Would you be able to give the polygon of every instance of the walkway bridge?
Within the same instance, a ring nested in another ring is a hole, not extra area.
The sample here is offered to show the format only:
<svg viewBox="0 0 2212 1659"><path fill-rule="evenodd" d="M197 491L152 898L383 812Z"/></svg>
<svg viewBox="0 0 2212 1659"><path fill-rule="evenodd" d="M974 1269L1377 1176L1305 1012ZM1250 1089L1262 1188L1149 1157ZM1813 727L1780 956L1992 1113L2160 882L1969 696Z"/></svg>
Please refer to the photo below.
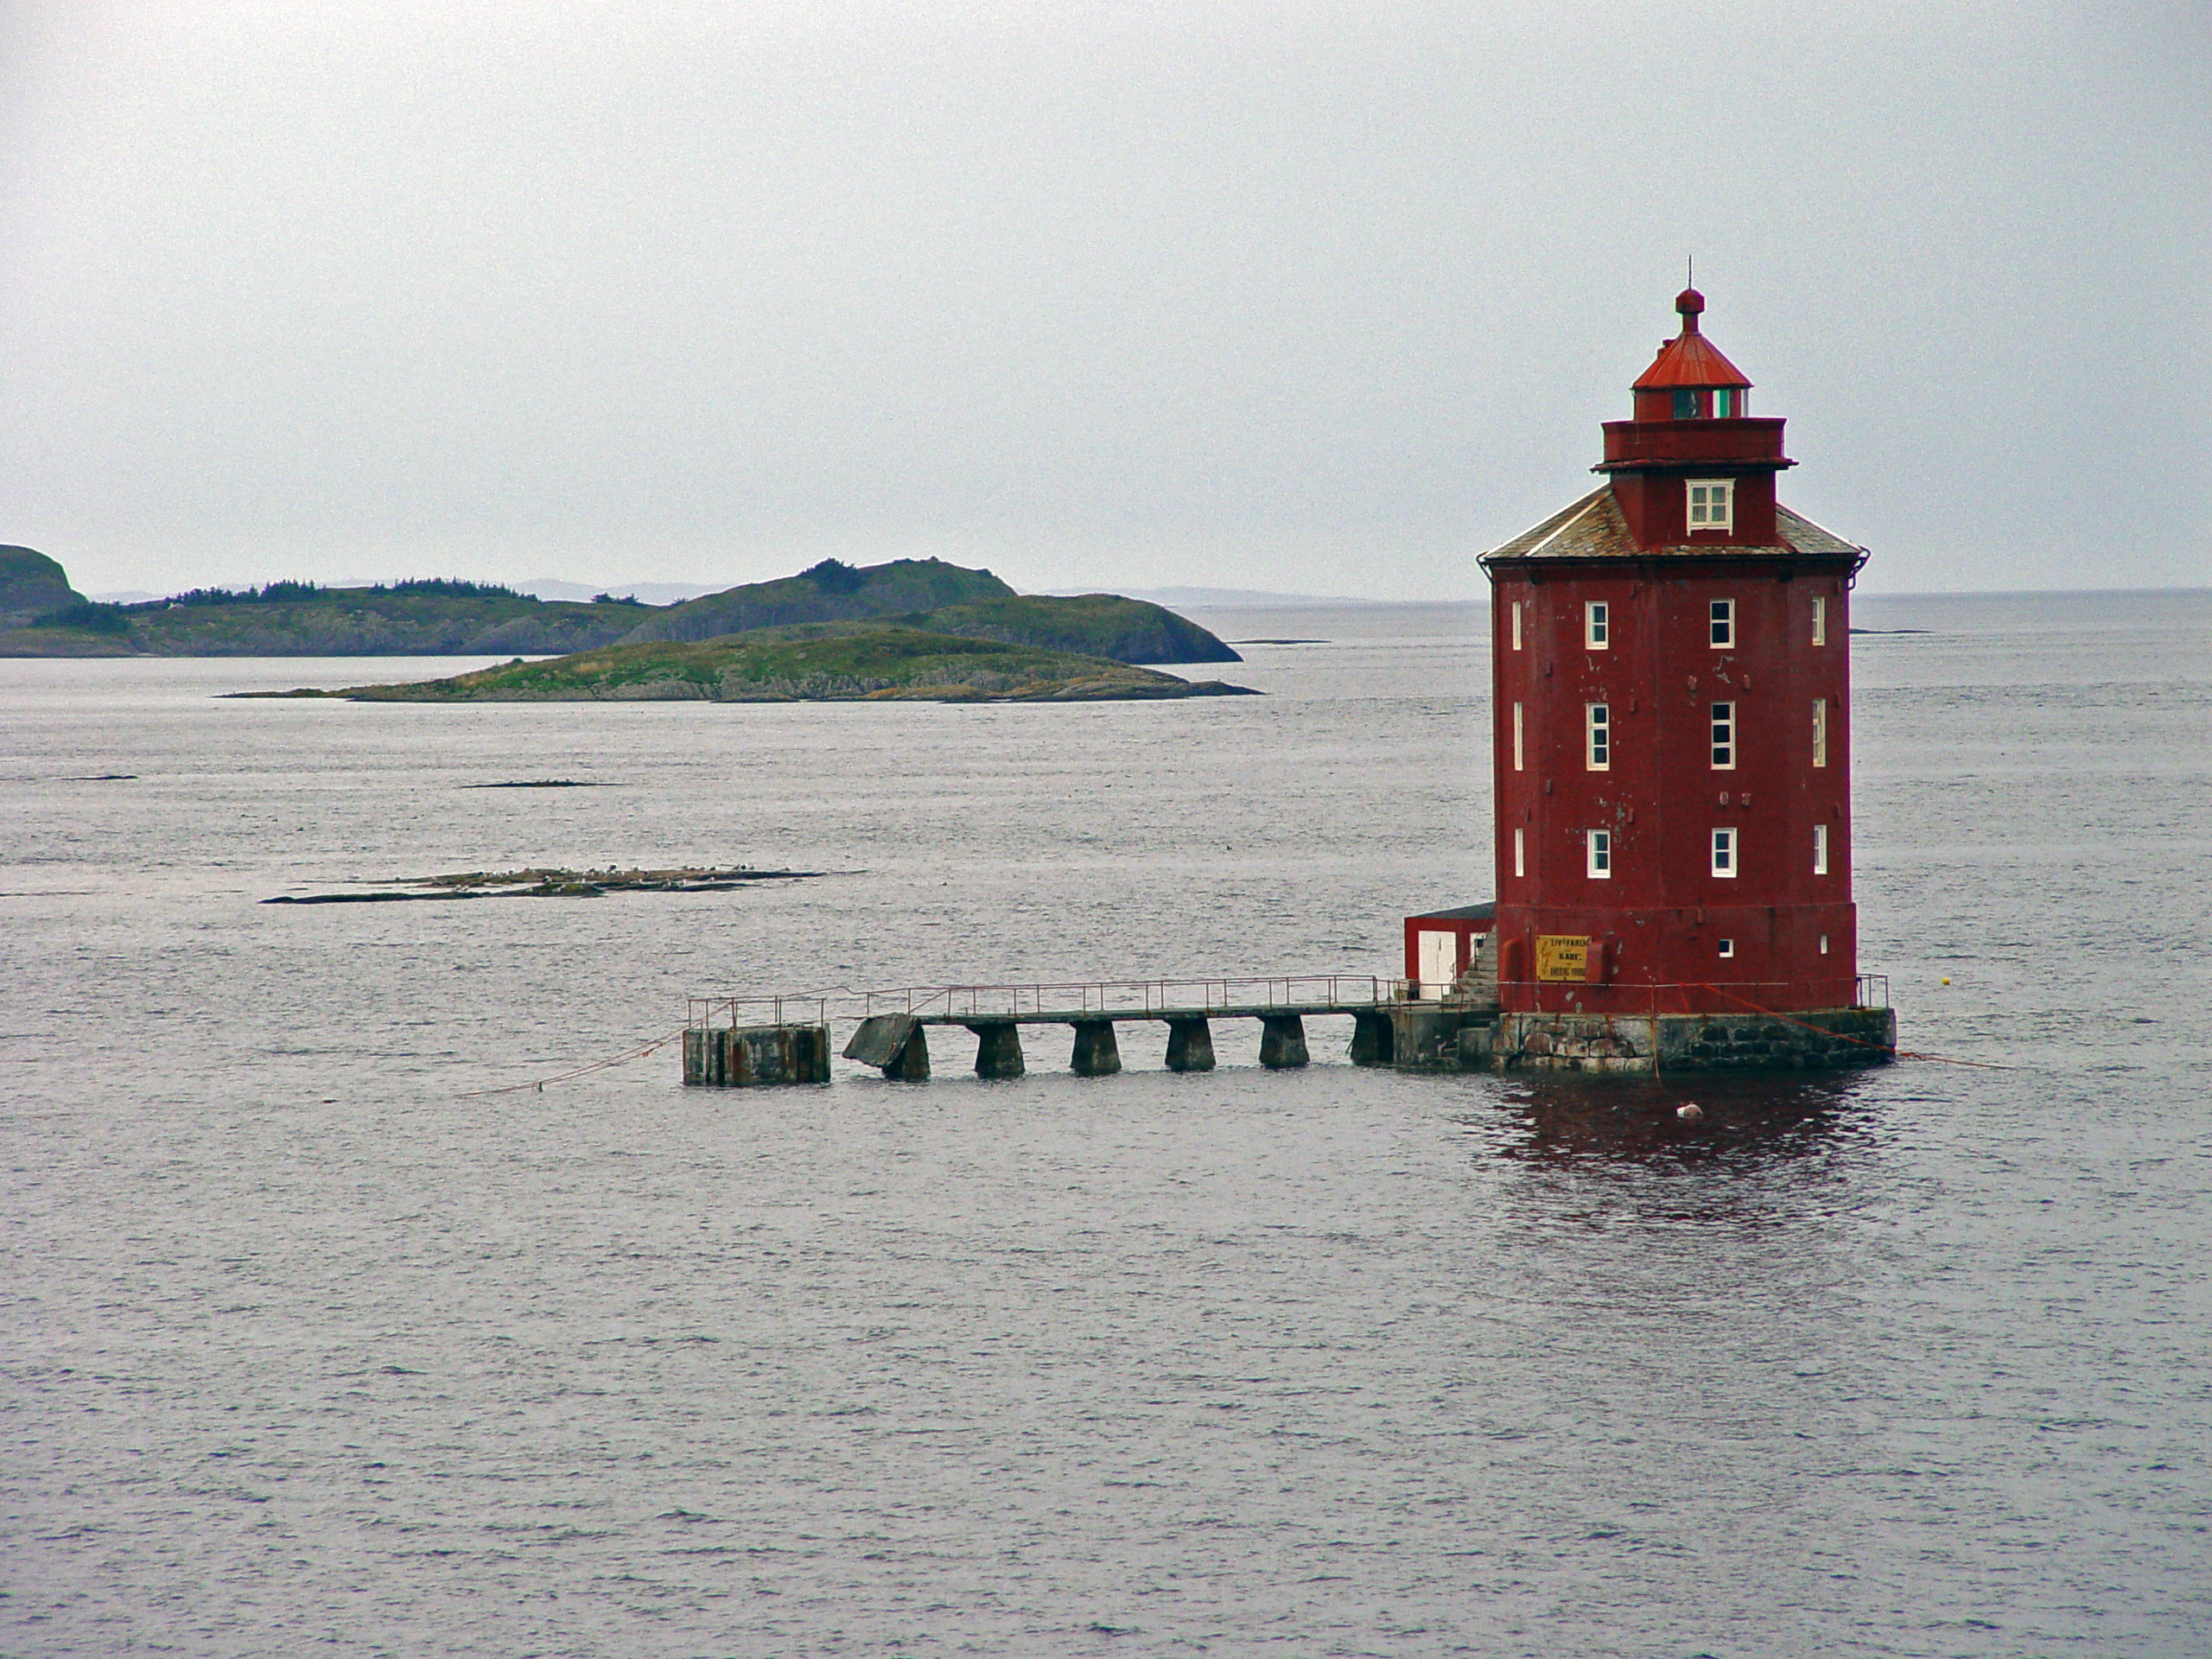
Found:
<svg viewBox="0 0 2212 1659"><path fill-rule="evenodd" d="M1021 1027L1061 1025L1072 1030L1071 1070L1079 1076L1107 1076L1122 1069L1116 1027L1142 1021L1166 1026L1166 1067L1175 1071L1205 1071L1214 1067L1213 1020L1252 1019L1261 1025L1260 1062L1272 1070L1303 1066L1310 1061L1304 1020L1317 1015L1349 1015L1355 1022L1350 1057L1356 1065L1389 1065L1393 1053L1389 1007L1405 999L1404 982L1370 976L1280 976L910 988L802 998L693 998L685 1046L687 1081L747 1082L742 1060L719 1059L731 1049L751 1047L771 1069L779 1069L765 1033L811 1029L821 1033L819 1077L809 1054L794 1054L799 1081L827 1080L828 1030L833 1016L858 1021L842 1054L902 1080L924 1080L930 1075L929 1027L963 1027L978 1039L974 1070L982 1077L1009 1078L1025 1074Z"/></svg>

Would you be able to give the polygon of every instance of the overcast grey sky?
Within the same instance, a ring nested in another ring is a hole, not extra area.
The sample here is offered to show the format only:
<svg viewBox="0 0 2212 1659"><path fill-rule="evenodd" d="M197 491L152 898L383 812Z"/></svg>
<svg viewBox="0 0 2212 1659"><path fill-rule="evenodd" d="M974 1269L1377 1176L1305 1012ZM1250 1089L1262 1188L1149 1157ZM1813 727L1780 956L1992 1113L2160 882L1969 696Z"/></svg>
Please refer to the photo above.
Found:
<svg viewBox="0 0 2212 1659"><path fill-rule="evenodd" d="M86 590L403 573L738 582L813 562L929 554L990 566L1020 587L1210 585L1418 598L1479 592L1472 556L1590 487L1601 420L1624 416L1694 251L1710 334L1756 383L1755 410L1790 418L1786 502L1873 550L1876 590L2182 585L2211 582L2212 10L2201 3L1262 3L1257 0L708 3L706 0L16 0L4 14L0 538L52 552Z"/></svg>

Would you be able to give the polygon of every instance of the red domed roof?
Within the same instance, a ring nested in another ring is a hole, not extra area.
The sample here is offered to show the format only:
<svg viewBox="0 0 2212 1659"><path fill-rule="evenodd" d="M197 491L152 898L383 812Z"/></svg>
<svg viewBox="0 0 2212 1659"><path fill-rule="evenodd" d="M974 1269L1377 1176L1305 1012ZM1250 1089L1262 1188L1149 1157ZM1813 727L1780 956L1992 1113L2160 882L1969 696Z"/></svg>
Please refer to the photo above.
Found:
<svg viewBox="0 0 2212 1659"><path fill-rule="evenodd" d="M1705 308L1705 297L1694 289L1687 289L1676 297L1675 308L1684 321L1681 335L1663 344L1653 364L1633 385L1632 390L1747 388L1752 384L1700 334L1698 318Z"/></svg>

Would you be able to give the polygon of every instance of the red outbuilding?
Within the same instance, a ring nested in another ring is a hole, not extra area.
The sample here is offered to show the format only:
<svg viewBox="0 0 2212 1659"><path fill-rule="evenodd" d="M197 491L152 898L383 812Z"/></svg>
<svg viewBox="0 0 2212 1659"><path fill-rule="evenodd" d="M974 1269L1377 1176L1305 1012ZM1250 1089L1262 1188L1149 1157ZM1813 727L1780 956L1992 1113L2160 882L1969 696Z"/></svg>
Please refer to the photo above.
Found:
<svg viewBox="0 0 2212 1659"><path fill-rule="evenodd" d="M1505 1012L1718 1013L1848 1008L1859 1002L1850 810L1849 595L1866 551L1777 502L1784 421L1750 413L1751 383L1700 331L1704 297L1691 289L1676 299L1682 328L1634 385L1633 419L1605 423L1604 485L1481 559L1492 587L1498 1004Z"/></svg>

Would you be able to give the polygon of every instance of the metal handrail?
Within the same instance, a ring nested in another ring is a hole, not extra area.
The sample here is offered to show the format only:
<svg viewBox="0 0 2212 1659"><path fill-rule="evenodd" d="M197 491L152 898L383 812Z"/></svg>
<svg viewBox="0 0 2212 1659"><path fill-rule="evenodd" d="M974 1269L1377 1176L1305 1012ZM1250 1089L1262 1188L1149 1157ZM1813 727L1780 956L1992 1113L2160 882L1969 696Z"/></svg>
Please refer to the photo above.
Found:
<svg viewBox="0 0 2212 1659"><path fill-rule="evenodd" d="M1393 982L1371 975L1283 975L918 987L860 992L861 1012L865 1015L897 1012L919 1018L1001 1018L1058 1014L1161 1015L1167 1012L1200 1014L1236 1007L1294 1006L1356 1008L1376 1007L1392 1001Z"/></svg>
<svg viewBox="0 0 2212 1659"><path fill-rule="evenodd" d="M835 1002L836 1017L856 1019L892 1013L948 1021L1092 1014L1103 1018L1198 1016L1236 1009L1294 1007L1309 1011L1359 1010L1418 1001L1446 1006L1491 1006L1497 993L1487 980L1478 986L1452 985L1440 999L1420 998L1421 981L1364 975L1281 975L942 986L772 995L690 996L688 1026L827 1023ZM1611 993L1607 1001L1649 1000L1654 1013L1664 1013L1664 994L1718 990L1755 999L1789 988L1789 981L1661 982L1499 980L1495 987ZM1889 976L1863 973L1855 978L1855 1007L1888 1007Z"/></svg>
<svg viewBox="0 0 2212 1659"><path fill-rule="evenodd" d="M755 1015L746 1018L742 1023L781 1025L802 1023L817 1025L826 1024L828 998L818 995L781 995L743 997L689 997L688 1028L699 1029L713 1027L717 1015L726 1016L730 1028L736 1028L747 1010L766 1010L768 1017L764 1020ZM811 1018L803 1020L791 1016L811 1009Z"/></svg>

